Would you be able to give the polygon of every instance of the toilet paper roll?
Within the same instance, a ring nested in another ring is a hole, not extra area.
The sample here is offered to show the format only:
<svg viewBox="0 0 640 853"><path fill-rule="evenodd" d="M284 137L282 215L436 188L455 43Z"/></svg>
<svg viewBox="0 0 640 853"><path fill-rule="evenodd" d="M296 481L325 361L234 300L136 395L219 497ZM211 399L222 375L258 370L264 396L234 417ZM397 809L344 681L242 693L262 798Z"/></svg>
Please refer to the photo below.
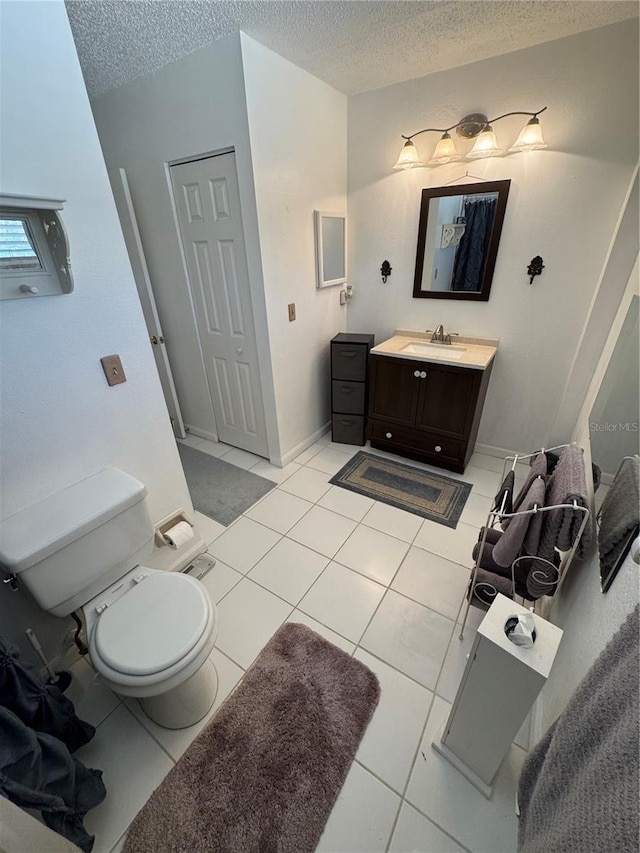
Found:
<svg viewBox="0 0 640 853"><path fill-rule="evenodd" d="M194 533L193 529L189 523L185 521L180 521L175 525L168 529L163 535L164 541L173 549L178 549L194 538Z"/></svg>

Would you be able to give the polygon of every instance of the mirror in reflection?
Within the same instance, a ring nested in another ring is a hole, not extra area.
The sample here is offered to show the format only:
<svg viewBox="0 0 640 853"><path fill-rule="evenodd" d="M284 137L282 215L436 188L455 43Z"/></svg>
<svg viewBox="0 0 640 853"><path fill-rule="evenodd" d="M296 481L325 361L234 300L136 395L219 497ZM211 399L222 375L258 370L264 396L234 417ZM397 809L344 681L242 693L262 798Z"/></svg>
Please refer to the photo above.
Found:
<svg viewBox="0 0 640 853"><path fill-rule="evenodd" d="M510 180L460 186L423 189L422 196L414 286L414 297L488 300L506 206Z"/></svg>

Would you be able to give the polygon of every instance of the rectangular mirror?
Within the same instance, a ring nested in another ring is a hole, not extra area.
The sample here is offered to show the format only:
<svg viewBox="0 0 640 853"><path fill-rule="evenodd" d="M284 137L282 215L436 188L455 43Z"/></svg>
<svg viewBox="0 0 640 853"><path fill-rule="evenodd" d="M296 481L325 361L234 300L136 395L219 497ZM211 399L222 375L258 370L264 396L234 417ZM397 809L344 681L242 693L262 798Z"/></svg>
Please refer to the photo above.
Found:
<svg viewBox="0 0 640 853"><path fill-rule="evenodd" d="M488 301L509 190L510 180L423 189L419 225L413 296L417 298L443 298Z"/></svg>
<svg viewBox="0 0 640 853"><path fill-rule="evenodd" d="M325 212L316 210L314 214L316 251L317 283L317 288L346 284L346 219L345 214Z"/></svg>

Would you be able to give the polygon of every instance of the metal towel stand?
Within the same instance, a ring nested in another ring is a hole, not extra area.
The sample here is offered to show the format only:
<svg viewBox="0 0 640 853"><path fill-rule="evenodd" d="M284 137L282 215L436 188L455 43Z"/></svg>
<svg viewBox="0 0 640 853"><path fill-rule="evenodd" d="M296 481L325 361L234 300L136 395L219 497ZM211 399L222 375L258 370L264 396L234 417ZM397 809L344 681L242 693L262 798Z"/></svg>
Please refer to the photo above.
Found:
<svg viewBox="0 0 640 853"><path fill-rule="evenodd" d="M591 513L589 509L578 505L577 502L543 506L534 505L532 509L505 514L506 494L502 497L501 508L489 510L480 545L473 569L470 589L465 591L466 605L459 636L460 641L464 636L464 630L469 611L476 588L490 586L482 582L476 582L477 574L484 551L488 531L498 520L559 510L570 509L583 513L583 520L570 550L564 554L559 567L542 557L525 555L517 557L511 564L511 575L512 593L515 598L515 568L520 560L536 560L551 567L557 575L555 582L548 580L541 570L533 570L532 578L548 586L555 586L559 589L573 560ZM547 448L542 448L528 454L517 454L505 457L503 467L501 483L504 482L509 464L512 460L510 471L514 471L519 461L530 459L543 452L559 450L569 446L569 443ZM497 593L495 587L491 586L494 598ZM491 591L487 589L488 594L491 595Z"/></svg>

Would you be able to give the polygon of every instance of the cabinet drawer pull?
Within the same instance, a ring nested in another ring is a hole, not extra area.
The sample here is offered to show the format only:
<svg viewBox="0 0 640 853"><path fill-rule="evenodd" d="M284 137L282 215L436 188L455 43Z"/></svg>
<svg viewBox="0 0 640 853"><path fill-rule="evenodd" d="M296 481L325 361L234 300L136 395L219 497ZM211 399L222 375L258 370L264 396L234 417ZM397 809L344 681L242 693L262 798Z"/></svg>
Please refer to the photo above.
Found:
<svg viewBox="0 0 640 853"><path fill-rule="evenodd" d="M415 378L420 378L420 372L419 370L415 370L413 375L414 375Z"/></svg>
<svg viewBox="0 0 640 853"><path fill-rule="evenodd" d="M391 432L387 432L386 434L386 438L389 439L391 439L393 437Z"/></svg>
<svg viewBox="0 0 640 853"><path fill-rule="evenodd" d="M442 449L440 445L436 445L434 449L435 449L435 451L439 453Z"/></svg>
<svg viewBox="0 0 640 853"><path fill-rule="evenodd" d="M347 419L343 418L339 422L344 426L351 426L355 424L355 421L352 419Z"/></svg>
<svg viewBox="0 0 640 853"><path fill-rule="evenodd" d="M426 371L421 371L419 375L420 375L420 378L425 379L427 375Z"/></svg>
<svg viewBox="0 0 640 853"><path fill-rule="evenodd" d="M346 358L354 358L357 352L353 351L341 351L340 355Z"/></svg>
<svg viewBox="0 0 640 853"><path fill-rule="evenodd" d="M352 393L354 392L354 388L350 386L341 385L341 391L346 394Z"/></svg>

